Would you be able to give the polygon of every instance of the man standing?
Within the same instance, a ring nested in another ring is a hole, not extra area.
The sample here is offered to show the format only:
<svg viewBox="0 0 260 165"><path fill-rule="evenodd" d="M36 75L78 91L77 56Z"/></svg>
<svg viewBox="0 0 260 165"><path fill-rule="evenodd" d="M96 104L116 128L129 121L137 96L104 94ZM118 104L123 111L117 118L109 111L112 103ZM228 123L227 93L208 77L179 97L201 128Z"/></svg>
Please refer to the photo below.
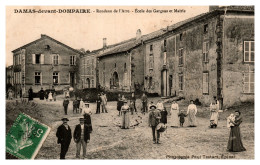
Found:
<svg viewBox="0 0 260 165"><path fill-rule="evenodd" d="M59 126L56 133L56 137L58 138L58 144L61 144L61 146L60 159L65 159L66 154L68 150L71 140L72 137L71 130L68 124L67 123L69 120L66 118L61 119L63 122L63 124Z"/></svg>
<svg viewBox="0 0 260 165"><path fill-rule="evenodd" d="M74 112L77 113L78 101L75 97L75 100L73 102L73 114Z"/></svg>
<svg viewBox="0 0 260 165"><path fill-rule="evenodd" d="M67 111L69 102L68 98L66 97L63 102L64 110L65 115L67 115Z"/></svg>
<svg viewBox="0 0 260 165"><path fill-rule="evenodd" d="M31 86L29 90L28 89L29 100L28 98L29 102L31 100L33 100L33 91Z"/></svg>
<svg viewBox="0 0 260 165"><path fill-rule="evenodd" d="M101 103L102 109L102 113L108 113L106 108L107 100L107 99L104 93L102 93L101 96Z"/></svg>
<svg viewBox="0 0 260 165"><path fill-rule="evenodd" d="M153 105L150 107L151 111L149 114L149 120L148 118L149 124L149 125L152 129L153 140L154 144L160 144L159 138L160 140L160 134L156 129L156 128L160 121L161 117L161 113L157 110L155 105ZM155 134L156 131L156 136Z"/></svg>
<svg viewBox="0 0 260 165"><path fill-rule="evenodd" d="M144 115L146 111L147 112L148 112L147 103L148 100L146 95L144 92L143 95L141 98L142 103L142 107L143 109L142 108Z"/></svg>
<svg viewBox="0 0 260 165"><path fill-rule="evenodd" d="M80 124L78 124L75 128L73 138L74 136L74 142L75 140L77 150L76 153L76 158L80 158L80 154L81 146L83 147L83 158L87 157L86 156L86 150L87 144L89 141L89 137L90 137L88 129L89 128L84 125L84 118L80 118L80 120L79 118Z"/></svg>
<svg viewBox="0 0 260 165"><path fill-rule="evenodd" d="M96 100L97 104L96 114L99 114L100 113L101 99L100 94L98 94L97 101Z"/></svg>
<svg viewBox="0 0 260 165"><path fill-rule="evenodd" d="M136 99L135 94L136 93L132 92L131 99L130 99L133 103L134 111L137 112L136 105Z"/></svg>
<svg viewBox="0 0 260 165"><path fill-rule="evenodd" d="M42 87L39 93L40 97L40 100L44 100L44 95L45 93Z"/></svg>

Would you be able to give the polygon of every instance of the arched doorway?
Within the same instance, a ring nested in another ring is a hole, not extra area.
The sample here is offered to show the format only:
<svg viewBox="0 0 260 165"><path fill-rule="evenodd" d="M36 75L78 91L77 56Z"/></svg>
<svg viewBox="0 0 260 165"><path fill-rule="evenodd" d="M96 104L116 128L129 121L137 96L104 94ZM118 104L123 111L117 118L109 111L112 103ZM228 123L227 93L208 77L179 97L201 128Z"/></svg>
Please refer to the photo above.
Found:
<svg viewBox="0 0 260 165"><path fill-rule="evenodd" d="M112 78L111 87L116 88L120 87L119 86L119 82L118 73L116 72L114 72Z"/></svg>
<svg viewBox="0 0 260 165"><path fill-rule="evenodd" d="M88 77L86 80L86 88L90 88L90 79Z"/></svg>

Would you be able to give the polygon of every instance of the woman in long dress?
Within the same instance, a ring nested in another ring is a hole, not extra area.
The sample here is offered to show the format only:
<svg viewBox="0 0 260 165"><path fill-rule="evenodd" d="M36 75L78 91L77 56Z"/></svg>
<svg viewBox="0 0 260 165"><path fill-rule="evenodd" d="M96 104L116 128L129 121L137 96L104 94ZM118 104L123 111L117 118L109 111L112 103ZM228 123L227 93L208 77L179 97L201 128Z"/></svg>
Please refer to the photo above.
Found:
<svg viewBox="0 0 260 165"><path fill-rule="evenodd" d="M243 145L241 138L240 127L239 127L242 122L242 117L239 115L241 115L240 111L235 111L235 121L230 121L232 122L234 126L231 126L230 130L230 134L228 142L227 150L231 152L237 152L246 151L245 147Z"/></svg>
<svg viewBox="0 0 260 165"><path fill-rule="evenodd" d="M217 106L216 102L213 102L210 106L210 113L211 111L210 120L210 128L216 127L214 128L216 128L218 124L218 116L219 118L218 109L218 104Z"/></svg>
<svg viewBox="0 0 260 165"><path fill-rule="evenodd" d="M124 104L121 108L122 116L122 123L121 128L124 129L129 129L130 125L129 110L129 105L128 107L127 102L125 99Z"/></svg>
<svg viewBox="0 0 260 165"><path fill-rule="evenodd" d="M82 110L82 115L83 115L85 120L84 124L88 127L88 129L90 132L91 133L93 129L92 130L92 125L91 118L92 112L89 106L89 103L85 103L84 102L85 106Z"/></svg>
<svg viewBox="0 0 260 165"><path fill-rule="evenodd" d="M171 116L171 120L170 123L171 127L178 127L179 123L178 115L179 113L179 106L176 101L173 101L171 107L170 112Z"/></svg>
<svg viewBox="0 0 260 165"><path fill-rule="evenodd" d="M121 114L122 100L122 99L120 94L118 94L117 107L118 112L119 110L119 117Z"/></svg>
<svg viewBox="0 0 260 165"><path fill-rule="evenodd" d="M191 99L190 104L188 107L187 114L190 128L191 127L196 127L196 120L197 108L195 104L193 104L193 99L192 101Z"/></svg>
<svg viewBox="0 0 260 165"><path fill-rule="evenodd" d="M52 101L53 100L52 93L51 91L48 96L49 101Z"/></svg>

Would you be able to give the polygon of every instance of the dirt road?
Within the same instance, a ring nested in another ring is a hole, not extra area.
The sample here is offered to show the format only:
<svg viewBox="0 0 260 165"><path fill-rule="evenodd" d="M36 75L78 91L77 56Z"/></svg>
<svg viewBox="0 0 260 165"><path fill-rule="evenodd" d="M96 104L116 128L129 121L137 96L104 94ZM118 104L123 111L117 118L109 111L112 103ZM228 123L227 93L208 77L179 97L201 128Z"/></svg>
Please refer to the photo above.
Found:
<svg viewBox="0 0 260 165"><path fill-rule="evenodd" d="M136 127L126 130L120 129L117 125L121 120L116 109L116 102L108 102L108 109L109 113L93 114L92 117L93 131L91 135L91 139L87 146L87 159L213 159L254 159L254 123L246 122L241 124L242 139L247 151L238 153L231 153L226 151L226 148L229 135L229 131L226 127L226 120L220 120L217 129L208 129L209 122L207 118L198 118L198 126L194 128L187 127L187 122L185 123L183 128L168 128L166 132L161 135L161 144L153 144L152 137L151 128L148 127L148 114L144 115L138 113L131 116L131 121L133 125L137 119L141 123ZM55 135L58 126L63 122L59 120L63 117L62 100L55 102L41 102L42 105L49 108L44 109L46 119L51 118L53 119L47 124L53 128L49 135L35 159L59 159L60 147L57 143L57 139ZM73 133L75 126L79 123L78 119L82 116L79 114L72 114L72 101L69 107L69 115L67 116L70 120L68 124L70 125ZM72 141L69 148L66 158L71 159L75 159L76 149L75 141ZM95 104L90 105L95 111ZM40 102L39 100L35 100L35 102ZM137 108L139 109L139 103Z"/></svg>

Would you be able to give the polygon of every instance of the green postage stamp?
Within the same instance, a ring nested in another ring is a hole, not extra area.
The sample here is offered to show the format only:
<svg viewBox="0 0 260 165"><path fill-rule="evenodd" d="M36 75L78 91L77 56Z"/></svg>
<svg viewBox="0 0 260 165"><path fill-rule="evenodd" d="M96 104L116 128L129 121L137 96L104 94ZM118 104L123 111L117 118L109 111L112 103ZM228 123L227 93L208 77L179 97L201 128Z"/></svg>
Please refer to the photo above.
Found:
<svg viewBox="0 0 260 165"><path fill-rule="evenodd" d="M34 159L43 143L47 137L50 131L50 127L41 123L27 115L22 113L20 113L8 133L6 137L6 152L20 159Z"/></svg>

